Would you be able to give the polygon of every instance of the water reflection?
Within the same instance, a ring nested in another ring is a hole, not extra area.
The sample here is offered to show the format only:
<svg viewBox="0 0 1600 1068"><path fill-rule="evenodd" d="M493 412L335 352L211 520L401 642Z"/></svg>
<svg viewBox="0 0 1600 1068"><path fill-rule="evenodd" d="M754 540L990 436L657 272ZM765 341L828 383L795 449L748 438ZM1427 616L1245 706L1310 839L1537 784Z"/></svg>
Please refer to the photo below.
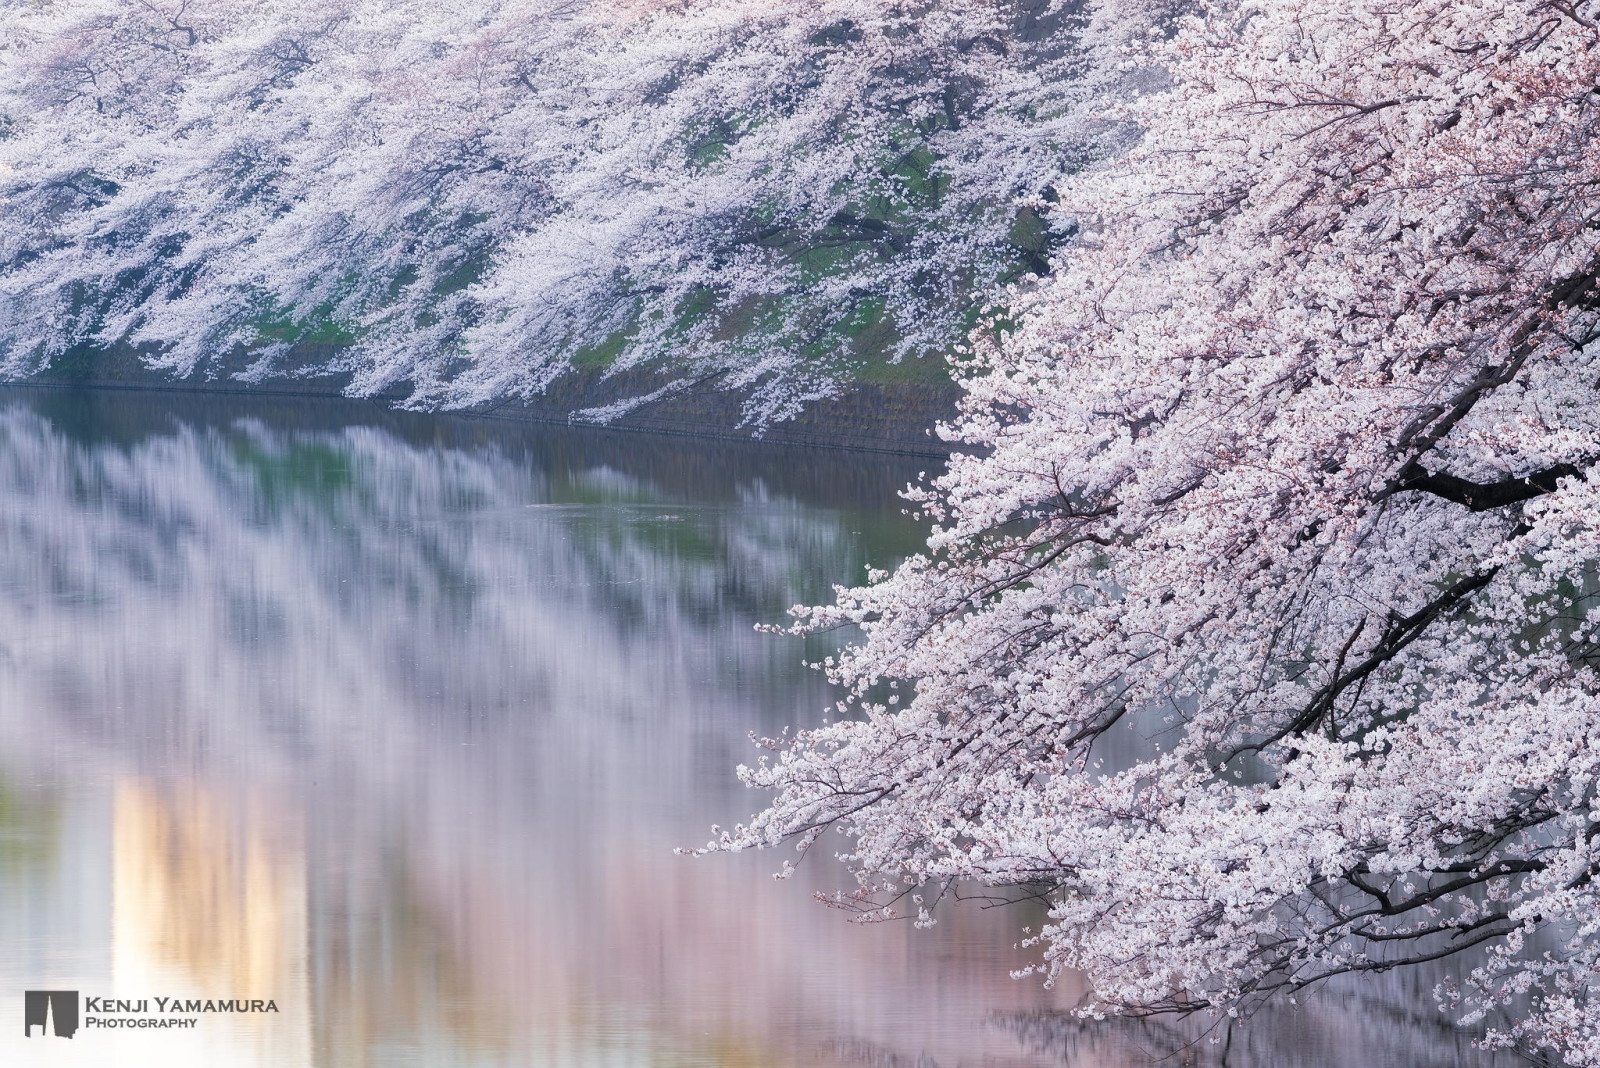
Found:
<svg viewBox="0 0 1600 1068"><path fill-rule="evenodd" d="M118 776L112 793L112 984L130 997L160 996L186 999L271 997L279 1014L263 1025L231 1015L208 1020L198 1029L200 1063L237 1065L309 1065L312 1011L309 996L305 853L295 825L278 819L278 806L235 789L221 794L184 781L152 782Z"/></svg>
<svg viewBox="0 0 1600 1068"><path fill-rule="evenodd" d="M813 721L829 696L800 660L821 650L755 634L752 626L910 550L918 537L892 498L920 463L404 416L324 402L278 403L48 393L2 398L0 428L0 972L0 1000L20 1002L23 988L77 988L104 995L275 999L279 1014L204 1020L194 1033L81 1033L72 1043L0 1036L12 1063L211 1065L1109 1065L1147 1063L1139 1049L1194 1037L1075 1026L1063 1015L1077 993L1010 980L1017 913L959 909L931 932L853 926L808 901L805 882L772 883L773 856L683 860L669 851L755 806L730 778L750 732ZM1202 1043L1170 1063L1351 1064L1465 1063L1473 1056L1414 989L1393 986L1320 998L1308 1012L1257 1022L1231 1047ZM831 887L839 874L817 863L805 877Z"/></svg>

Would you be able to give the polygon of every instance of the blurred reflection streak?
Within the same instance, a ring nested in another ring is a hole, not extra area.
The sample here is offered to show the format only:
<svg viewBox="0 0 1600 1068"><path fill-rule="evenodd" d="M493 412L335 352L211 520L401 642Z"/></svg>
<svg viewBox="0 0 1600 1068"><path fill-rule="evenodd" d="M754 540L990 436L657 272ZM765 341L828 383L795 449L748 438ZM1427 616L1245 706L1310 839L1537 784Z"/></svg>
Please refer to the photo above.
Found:
<svg viewBox="0 0 1600 1068"><path fill-rule="evenodd" d="M280 822L285 807L257 797L222 794L189 780L156 782L128 777L118 780L113 798L113 938L112 979L117 990L133 997L158 996L187 999L271 999L278 1013L205 1015L194 1033L201 1043L184 1042L173 1063L189 1053L193 1063L292 1067L310 1064L310 1011L306 946L309 938L304 851L297 834Z"/></svg>

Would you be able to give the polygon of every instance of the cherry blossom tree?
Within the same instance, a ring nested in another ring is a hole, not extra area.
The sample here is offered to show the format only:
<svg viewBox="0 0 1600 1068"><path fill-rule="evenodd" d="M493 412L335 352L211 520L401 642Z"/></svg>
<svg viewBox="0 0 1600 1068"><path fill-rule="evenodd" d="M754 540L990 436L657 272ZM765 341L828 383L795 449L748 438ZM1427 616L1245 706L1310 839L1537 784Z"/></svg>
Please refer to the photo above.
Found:
<svg viewBox="0 0 1600 1068"><path fill-rule="evenodd" d="M545 0L262 2L255 0L2 0L9 45L0 56L0 187L7 224L0 236L0 358L10 374L29 373L81 345L135 344L156 365L181 374L247 369L246 379L307 369L292 344L310 339L339 346L339 356L314 368L352 371L358 394L409 384L415 406L458 406L538 393L571 368L651 369L666 391L694 381L745 391L753 423L788 417L809 399L829 395L867 359L897 360L946 352L970 327L992 286L1046 269L1055 234L1037 209L1062 175L1126 143L1127 127L1103 121L1095 103L1118 79L1116 43L1130 19L1092 17L1065 0L948 0L908 6L849 0L690 0L674 3Z"/></svg>
<svg viewBox="0 0 1600 1068"><path fill-rule="evenodd" d="M1589 2L1448 0L1214 3L1146 50L1173 79L1128 108L1147 133L1132 152L1063 184L1056 213L1082 227L1049 280L1011 294L1012 331L971 346L963 416L949 432L968 449L914 497L935 525L926 553L821 607L797 609L799 630L859 625L863 637L826 667L848 692L835 722L782 739L743 778L773 792L767 810L712 842L713 850L813 841L834 827L863 885L839 903L931 921L934 903L963 884L1045 897L1050 920L1029 935L1045 977L1082 969L1097 989L1088 1014L1199 1010L1234 1015L1336 976L1450 962L1443 1000L1493 1043L1546 1049L1575 1065L1600 1065L1600 689L1595 598L1600 591L1600 316L1599 5Z"/></svg>

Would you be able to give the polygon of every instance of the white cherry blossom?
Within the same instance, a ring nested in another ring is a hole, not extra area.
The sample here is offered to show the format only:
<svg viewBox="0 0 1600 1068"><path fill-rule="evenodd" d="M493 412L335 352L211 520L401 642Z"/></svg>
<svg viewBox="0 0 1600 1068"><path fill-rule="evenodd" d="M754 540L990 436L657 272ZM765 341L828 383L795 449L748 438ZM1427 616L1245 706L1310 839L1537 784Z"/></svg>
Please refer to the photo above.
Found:
<svg viewBox="0 0 1600 1068"><path fill-rule="evenodd" d="M1032 935L1044 976L1082 969L1097 989L1088 1013L1236 1012L1335 975L1453 959L1457 980L1445 998L1469 1025L1494 1008L1519 1022L1487 1040L1549 1049L1573 1065L1600 1065L1600 889L1600 632L1590 606L1600 589L1600 405L1595 282L1600 269L1599 5L1542 2L1257 0L1210 6L1138 58L1165 66L1171 85L1138 98L1123 116L1147 131L1133 151L1062 185L1057 212L1082 226L1048 280L1012 296L1010 332L972 344L963 417L950 431L965 452L917 496L935 527L926 553L821 607L797 609L799 630L858 624L864 636L828 669L849 691L836 722L780 740L743 778L772 792L770 806L712 848L811 842L837 827L864 885L841 904L922 915L951 888L975 884L1045 895L1051 922Z"/></svg>

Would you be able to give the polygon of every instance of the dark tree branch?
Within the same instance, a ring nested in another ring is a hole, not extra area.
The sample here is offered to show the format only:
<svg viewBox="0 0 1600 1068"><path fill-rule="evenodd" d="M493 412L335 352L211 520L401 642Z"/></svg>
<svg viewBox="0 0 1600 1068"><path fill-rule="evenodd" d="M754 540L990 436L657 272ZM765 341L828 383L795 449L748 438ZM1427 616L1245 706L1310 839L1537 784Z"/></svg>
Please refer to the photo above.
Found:
<svg viewBox="0 0 1600 1068"><path fill-rule="evenodd" d="M1581 470L1572 464L1561 464L1526 476L1503 479L1492 483L1476 483L1448 473L1430 473L1413 459L1381 495L1385 497L1410 490L1425 492L1465 506L1475 512L1502 508L1553 492L1562 478L1580 476Z"/></svg>
<svg viewBox="0 0 1600 1068"><path fill-rule="evenodd" d="M1411 452L1412 461L1429 451L1451 431L1475 406L1480 399L1514 379L1535 349L1533 339L1543 324L1542 317L1535 316L1521 326L1512 337L1507 362L1483 367L1458 393L1447 401L1428 406L1402 431L1398 444L1400 449Z"/></svg>
<svg viewBox="0 0 1600 1068"><path fill-rule="evenodd" d="M1391 617L1382 635L1367 656L1348 670L1336 670L1332 678L1314 694L1302 711L1286 725L1259 742L1243 746L1234 754L1261 750L1292 735L1301 734L1312 728L1333 709L1339 697L1352 686L1385 665L1423 634L1434 621L1459 606L1477 591L1488 585L1501 569L1497 567L1462 579L1415 612L1403 617Z"/></svg>

